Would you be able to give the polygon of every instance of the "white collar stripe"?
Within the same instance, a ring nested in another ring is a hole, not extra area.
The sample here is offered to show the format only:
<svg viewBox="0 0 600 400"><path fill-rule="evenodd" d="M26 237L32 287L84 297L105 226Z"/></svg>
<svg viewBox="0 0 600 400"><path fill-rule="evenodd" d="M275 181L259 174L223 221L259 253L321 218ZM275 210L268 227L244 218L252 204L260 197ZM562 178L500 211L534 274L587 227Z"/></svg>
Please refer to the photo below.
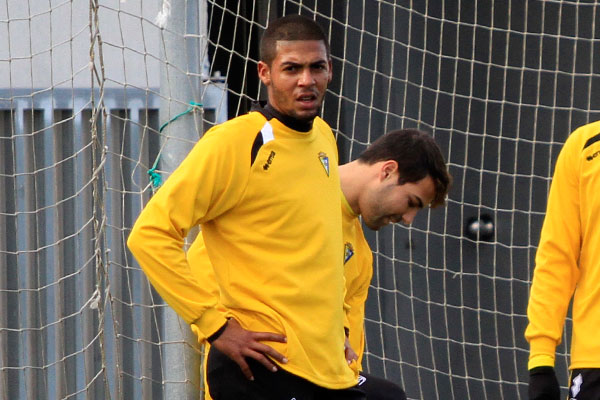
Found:
<svg viewBox="0 0 600 400"><path fill-rule="evenodd" d="M265 144L274 139L273 130L271 124L267 121L261 130L261 132L263 140L263 144Z"/></svg>

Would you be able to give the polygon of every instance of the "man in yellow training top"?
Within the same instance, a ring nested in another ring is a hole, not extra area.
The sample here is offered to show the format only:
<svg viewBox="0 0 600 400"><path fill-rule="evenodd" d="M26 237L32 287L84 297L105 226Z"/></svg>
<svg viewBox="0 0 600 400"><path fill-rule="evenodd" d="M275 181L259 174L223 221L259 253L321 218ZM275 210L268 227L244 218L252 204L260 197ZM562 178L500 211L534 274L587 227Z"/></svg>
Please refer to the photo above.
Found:
<svg viewBox="0 0 600 400"><path fill-rule="evenodd" d="M372 276L372 254L362 230L359 218L361 214L366 225L375 230L393 222L411 223L419 210L427 206L436 207L444 204L451 180L439 148L431 136L419 130L408 129L390 132L373 142L357 160L339 167L342 193L341 203L343 224L345 278L347 288L345 299L349 324L348 344L346 348L346 357L352 368L360 370L364 347L364 324L365 304ZM201 233L188 250L187 257L191 270L198 281L204 283L207 290L212 287L213 296L218 299L219 291ZM406 395L398 385L380 378L361 372L359 378L359 387L370 400L406 400ZM208 380L205 372L205 382L215 381L212 376L220 372L213 370L214 365L208 365ZM209 385L208 389L218 398L222 389L221 385ZM207 390L204 398L213 399Z"/></svg>
<svg viewBox="0 0 600 400"><path fill-rule="evenodd" d="M547 208L535 261L535 267L527 312L529 320L525 335L530 345L528 367L530 372L529 395L530 400L554 400L563 399L554 369L556 347L561 341L565 319L572 298L572 317L573 325L570 355L570 367L569 399L578 400L600 399L600 340L598 336L600 325L600 177L600 121L580 127L570 135L562 148L557 160L548 200Z"/></svg>
<svg viewBox="0 0 600 400"><path fill-rule="evenodd" d="M315 21L293 14L271 22L261 39L258 75L267 90L268 102L265 106L216 126L205 134L141 212L128 238L128 246L157 292L193 329L199 338L212 342L209 358L222 374L217 379L228 389L218 399L364 399L365 395L356 388L357 374L348 365L345 358L344 267L341 255L342 235L337 149L331 129L318 115L326 89L332 77L328 40ZM183 248L189 230L200 224L220 292L220 304L191 273Z"/></svg>
<svg viewBox="0 0 600 400"><path fill-rule="evenodd" d="M318 115L325 92L332 76L328 41L320 27L309 18L295 15L271 21L261 41L261 60L258 64L258 75L268 92L268 103L265 107L218 125L205 134L141 212L129 236L128 245L150 281L165 301L202 337L212 340L210 356L224 369L241 376L227 375L230 390L223 399L301 398L364 399L364 395L355 389L357 376L347 364L344 356L345 328L343 262L340 252L342 237L337 149L331 129ZM184 240L191 228L200 224L226 311L217 307L216 301L191 274L183 248Z"/></svg>

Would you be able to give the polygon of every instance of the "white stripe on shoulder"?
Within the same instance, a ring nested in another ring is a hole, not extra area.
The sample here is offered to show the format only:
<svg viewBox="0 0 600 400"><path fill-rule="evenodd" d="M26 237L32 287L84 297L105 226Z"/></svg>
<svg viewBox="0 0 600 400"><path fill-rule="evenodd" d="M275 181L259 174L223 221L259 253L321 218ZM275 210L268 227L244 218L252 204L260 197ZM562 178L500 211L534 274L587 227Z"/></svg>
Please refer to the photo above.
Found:
<svg viewBox="0 0 600 400"><path fill-rule="evenodd" d="M263 144L265 144L274 139L273 130L271 124L267 121L261 130L263 140Z"/></svg>

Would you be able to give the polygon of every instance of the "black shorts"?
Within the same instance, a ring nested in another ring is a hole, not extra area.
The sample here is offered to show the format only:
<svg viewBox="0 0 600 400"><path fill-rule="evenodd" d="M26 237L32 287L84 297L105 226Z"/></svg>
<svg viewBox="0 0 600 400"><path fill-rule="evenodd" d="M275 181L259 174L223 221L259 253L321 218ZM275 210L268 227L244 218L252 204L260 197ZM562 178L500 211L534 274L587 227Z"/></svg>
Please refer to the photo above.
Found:
<svg viewBox="0 0 600 400"><path fill-rule="evenodd" d="M388 380L361 372L359 378L358 388L366 394L367 399L372 400L406 400L407 398L405 393L400 386Z"/></svg>
<svg viewBox="0 0 600 400"><path fill-rule="evenodd" d="M319 386L279 368L277 372L272 372L268 370L261 364L253 359L246 359L254 377L253 381L248 380L243 374L238 364L222 353L213 346L210 347L207 362L207 379L211 397L215 400L328 400L366 400L366 395L356 387L340 390L327 389Z"/></svg>
<svg viewBox="0 0 600 400"><path fill-rule="evenodd" d="M572 370L569 382L569 400L600 400L600 368L594 368L592 369L576 369Z"/></svg>

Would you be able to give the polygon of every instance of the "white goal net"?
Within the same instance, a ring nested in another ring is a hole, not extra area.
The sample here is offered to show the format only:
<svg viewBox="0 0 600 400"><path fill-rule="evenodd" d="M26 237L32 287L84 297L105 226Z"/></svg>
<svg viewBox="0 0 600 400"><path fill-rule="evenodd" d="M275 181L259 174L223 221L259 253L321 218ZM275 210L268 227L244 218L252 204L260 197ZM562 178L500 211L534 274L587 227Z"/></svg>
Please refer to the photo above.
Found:
<svg viewBox="0 0 600 400"><path fill-rule="evenodd" d="M249 110L251 102L263 94L256 75L258 41L270 18L298 12L316 19L330 36L334 78L327 93L322 115L336 133L342 163L356 158L367 145L389 130L415 127L431 132L444 151L454 182L446 207L422 212L410 228L395 224L378 232L365 231L374 253L374 275L367 303L365 371L400 383L410 399L526 399L528 347L524 337L528 291L554 162L565 139L574 128L600 118L600 7L593 2L561 1L267 0L241 1L213 0L0 0L0 399L122 399L203 398L199 366L202 352L186 327L152 289L125 245L129 230L146 201L208 127ZM567 334L556 355L560 382L566 384L569 342ZM478 237L470 227L481 226Z"/></svg>

